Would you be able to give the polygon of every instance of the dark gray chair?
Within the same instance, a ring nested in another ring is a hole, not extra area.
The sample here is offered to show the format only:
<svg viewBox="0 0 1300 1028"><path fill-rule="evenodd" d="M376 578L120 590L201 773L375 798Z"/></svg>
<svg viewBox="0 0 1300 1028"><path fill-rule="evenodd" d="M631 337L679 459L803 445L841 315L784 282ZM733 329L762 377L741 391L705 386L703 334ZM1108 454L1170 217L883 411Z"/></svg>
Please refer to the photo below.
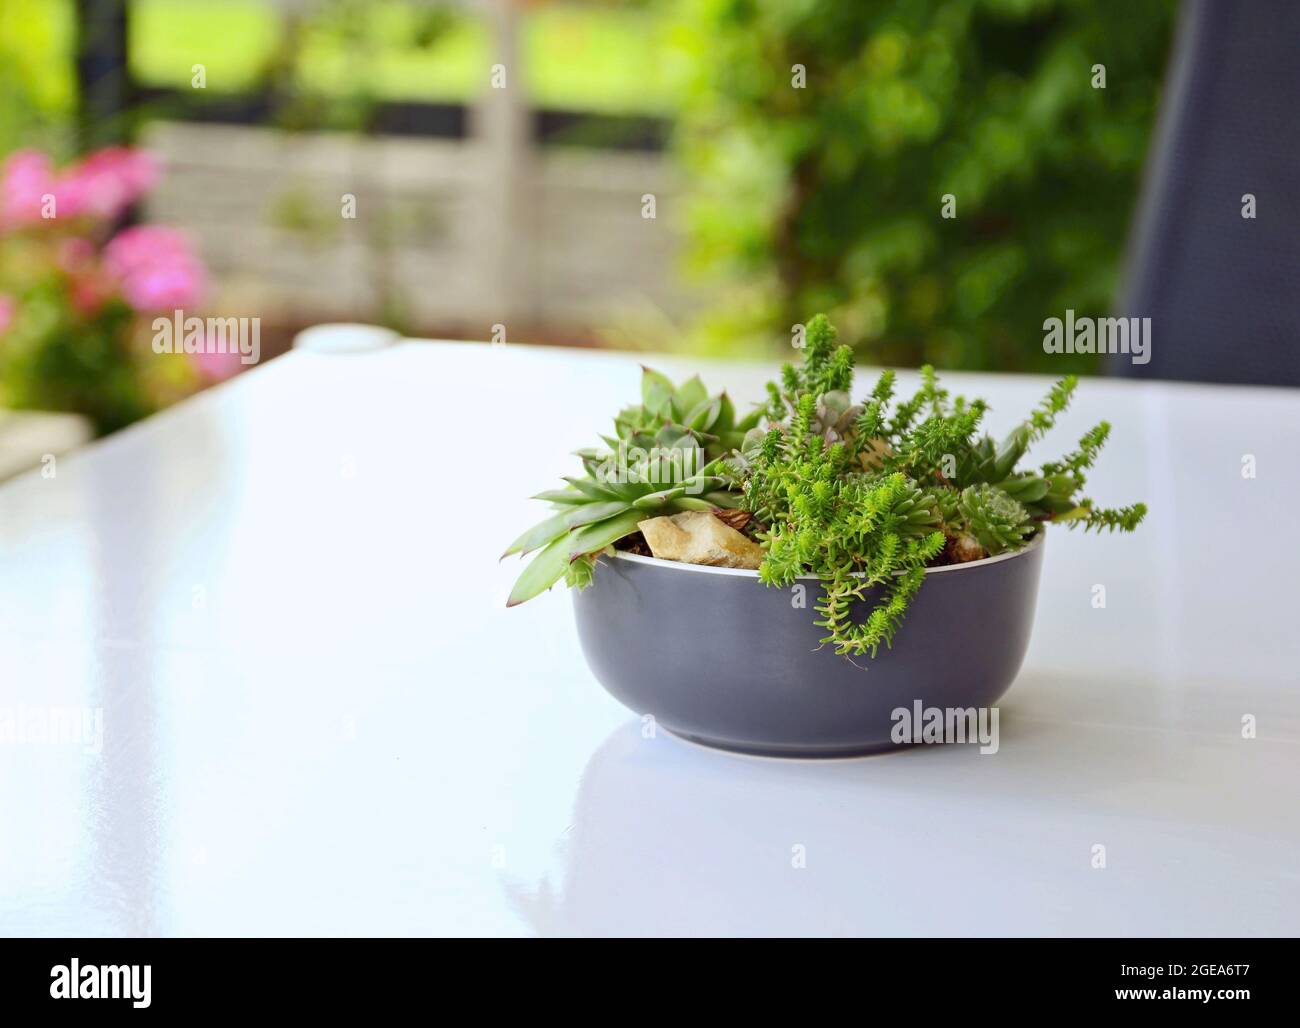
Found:
<svg viewBox="0 0 1300 1028"><path fill-rule="evenodd" d="M1111 357L1110 371L1124 375L1213 382L1300 385L1300 3L1295 0L1185 0L1130 249L1125 287L1117 305L1122 315L1151 317L1151 362L1134 366L1127 357ZM1244 193L1255 196L1255 219L1242 218Z"/></svg>

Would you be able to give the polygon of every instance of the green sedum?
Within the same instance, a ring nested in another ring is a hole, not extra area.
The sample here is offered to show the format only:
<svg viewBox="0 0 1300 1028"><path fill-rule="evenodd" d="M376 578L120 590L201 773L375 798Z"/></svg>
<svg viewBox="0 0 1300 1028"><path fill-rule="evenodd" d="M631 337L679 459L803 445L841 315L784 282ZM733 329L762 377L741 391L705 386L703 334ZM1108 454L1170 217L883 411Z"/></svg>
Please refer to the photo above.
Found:
<svg viewBox="0 0 1300 1028"><path fill-rule="evenodd" d="M1131 532L1146 514L1144 504L1116 510L1101 509L1079 495L1110 428L1104 421L1084 436L1076 452L1031 472L1017 468L1028 447L1051 429L1073 395L1078 381L1070 376L1055 385L1041 405L999 443L978 430L988 407L984 401L950 397L929 365L921 369L922 387L909 399L895 399L895 373L883 371L863 406L845 406L852 375L852 351L835 343L835 331L822 314L808 322L803 366L785 365L780 384L770 385L765 426L750 432L729 469L729 481L742 492L742 503L767 529L764 541L768 553L759 573L764 584L788 587L799 575L816 575L823 584L817 622L839 654L874 656L882 645L890 645L928 566L940 560L970 560L1015 550L1027 545L1048 521ZM864 620L855 619L855 609L883 586Z"/></svg>

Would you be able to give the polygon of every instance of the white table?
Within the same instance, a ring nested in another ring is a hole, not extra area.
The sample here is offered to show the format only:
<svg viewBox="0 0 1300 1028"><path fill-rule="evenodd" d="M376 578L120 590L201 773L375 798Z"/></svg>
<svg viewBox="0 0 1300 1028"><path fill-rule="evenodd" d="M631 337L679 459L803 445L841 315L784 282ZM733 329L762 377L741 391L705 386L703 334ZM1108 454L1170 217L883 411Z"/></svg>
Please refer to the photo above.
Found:
<svg viewBox="0 0 1300 1028"><path fill-rule="evenodd" d="M496 556L542 509L525 498L576 466L566 452L589 443L638 388L638 361L629 355L410 341L369 354L293 353L64 460L53 479L32 472L0 488L0 709L102 709L102 742L0 744L0 932L8 934L505 934L638 933L1092 934L1295 933L1300 927L1300 629L1297 625L1300 393L1088 380L1042 457L1065 450L1093 420L1109 417L1115 433L1089 491L1106 503L1147 500L1152 514L1135 538L1052 533L1027 667L1001 705L1001 751L982 757L975 747L926 747L873 759L804 763L739 757L641 733L638 720L601 690L581 659L563 590L507 612L502 603L519 565ZM950 375L952 386L989 396L1001 430L1040 397L1044 379ZM706 381L745 402L759 398L767 368L706 366ZM1242 478L1242 455L1254 454L1258 477ZM1106 586L1106 608L1093 608L1093 584ZM1256 718L1257 738L1242 738L1244 714ZM1091 867L1096 844L1106 846L1106 868Z"/></svg>

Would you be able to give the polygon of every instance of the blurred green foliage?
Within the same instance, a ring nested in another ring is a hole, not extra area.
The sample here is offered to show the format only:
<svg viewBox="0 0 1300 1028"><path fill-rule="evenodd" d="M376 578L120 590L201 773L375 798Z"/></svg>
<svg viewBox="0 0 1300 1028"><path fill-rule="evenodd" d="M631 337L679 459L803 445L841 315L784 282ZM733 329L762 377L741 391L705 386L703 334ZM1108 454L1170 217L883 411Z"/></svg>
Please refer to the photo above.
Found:
<svg viewBox="0 0 1300 1028"><path fill-rule="evenodd" d="M755 354L789 344L791 327L814 310L826 310L872 362L905 365L927 361L949 368L1070 371L1096 370L1095 356L1042 354L1042 321L1049 316L1105 314L1114 294L1164 70L1176 1L1105 5L1086 0L598 0L526 6L521 41L525 84L537 105L678 117L677 145L687 187L688 267L709 300L690 340L716 352ZM141 84L187 87L196 50L203 51L212 95L249 90L273 80L291 100L277 117L316 125L322 106L349 115L334 127L362 122L366 104L382 99L466 101L482 89L491 40L472 9L397 0L329 0L304 8L254 0L131 0L131 70ZM72 0L0 0L0 154L31 144L66 157L78 149L71 123L74 14ZM1105 66L1106 88L1092 86L1097 64ZM941 217L947 194L954 198L956 218ZM804 67L804 88L791 84L795 64Z"/></svg>
<svg viewBox="0 0 1300 1028"><path fill-rule="evenodd" d="M73 411L89 418L99 436L118 431L188 392L171 381L171 371L184 368L184 361L143 361L138 354L141 349L132 339L133 312L123 301L113 300L94 318L79 316L68 303L66 284L51 274L23 294L23 319L19 327L0 340L0 405L17 410Z"/></svg>
<svg viewBox="0 0 1300 1028"><path fill-rule="evenodd" d="M141 86L189 89L197 53L206 67L208 89L214 94L240 94L259 88L292 48L296 58L295 85L304 92L335 98L362 94L376 99L459 103L472 101L486 86L492 48L489 28L475 8L453 0L327 0L287 5L271 0L130 0L130 73ZM520 50L526 87L537 106L621 114L671 114L679 100L684 71L665 56L668 25L657 0L583 0L525 5L521 11ZM76 18L73 0L0 0L0 99L19 86L46 114L70 111L75 89L72 61ZM33 125L28 123L10 133L31 145ZM12 112L0 105L0 143Z"/></svg>
<svg viewBox="0 0 1300 1028"><path fill-rule="evenodd" d="M791 325L822 309L877 363L975 369L1094 371L1096 357L1043 354L1042 321L1070 309L1095 316L1106 313L1114 291L1172 33L1174 0L1115 5L1069 0L686 0L677 37L697 70L682 115L679 143L694 191L688 215L692 268L712 284L714 301L699 328L711 349L748 352L790 340ZM955 218L941 217L945 193L955 198ZM1105 88L1094 88L1094 65L1105 65ZM805 68L805 88L793 88L794 65Z"/></svg>
<svg viewBox="0 0 1300 1028"><path fill-rule="evenodd" d="M132 0L131 57L133 77L146 85L188 88L195 52L203 53L212 92L236 93L254 88L283 60L286 48L295 51L294 83L302 90L326 97L361 95L384 100L470 102L488 86L487 70L494 61L489 26L475 8L450 0L444 4L406 0L324 0L288 8L262 0ZM548 3L522 6L520 47L524 84L537 106L620 113L661 113L673 109L678 81L666 66L661 36L664 22L650 3Z"/></svg>
<svg viewBox="0 0 1300 1028"><path fill-rule="evenodd" d="M68 135L76 88L71 57L75 32L72 4L66 0L0 0L0 157L22 146L34 146L69 156L72 142Z"/></svg>

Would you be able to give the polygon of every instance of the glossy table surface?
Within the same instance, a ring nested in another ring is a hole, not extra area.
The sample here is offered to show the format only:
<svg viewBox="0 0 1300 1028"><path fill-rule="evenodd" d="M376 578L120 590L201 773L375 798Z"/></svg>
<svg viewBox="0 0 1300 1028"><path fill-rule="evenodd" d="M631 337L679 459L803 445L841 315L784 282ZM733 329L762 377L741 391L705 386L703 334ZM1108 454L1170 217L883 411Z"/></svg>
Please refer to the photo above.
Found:
<svg viewBox="0 0 1300 1028"><path fill-rule="evenodd" d="M569 450L592 443L616 408L637 397L639 362L631 355L408 341L372 352L293 352L110 439L0 486L0 934L60 934L1293 934L1300 930L1300 549L1292 530L1300 504L1300 393L1090 380L1039 456L1053 457L1102 416L1115 430L1089 491L1103 503L1149 502L1152 514L1135 538L1050 534L1034 637L1024 670L1001 704L1000 750L928 746L876 758L806 763L734 756L642 731L639 719L605 694L583 663L562 589L510 611L502 603L519 565L496 560L506 543L544 511L526 498L575 468ZM949 375L950 386L991 400L990 427L1003 430L1042 395L1045 379ZM756 401L769 368L706 365L706 382ZM85 710L84 731L42 736L39 724Z"/></svg>

